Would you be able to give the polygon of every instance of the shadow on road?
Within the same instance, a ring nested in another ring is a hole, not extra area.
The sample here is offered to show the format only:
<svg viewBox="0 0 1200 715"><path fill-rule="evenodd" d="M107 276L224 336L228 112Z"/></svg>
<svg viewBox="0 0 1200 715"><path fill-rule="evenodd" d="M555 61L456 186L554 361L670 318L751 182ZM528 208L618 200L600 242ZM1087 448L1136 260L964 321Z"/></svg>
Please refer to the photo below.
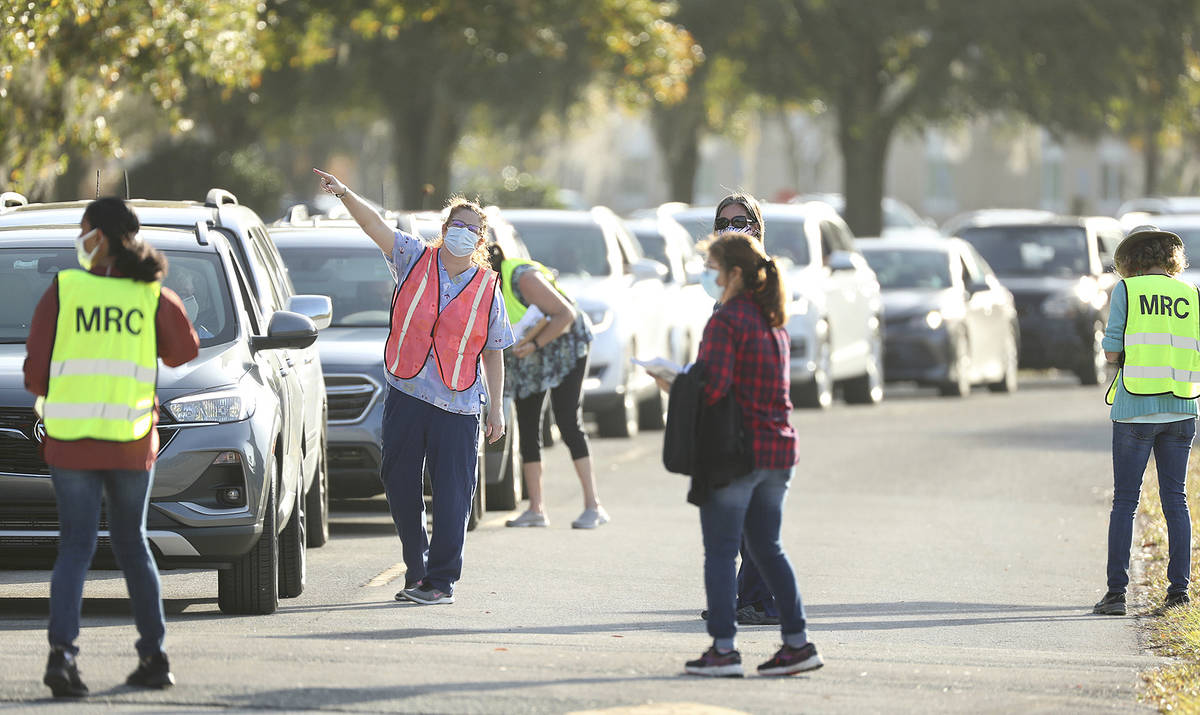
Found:
<svg viewBox="0 0 1200 715"><path fill-rule="evenodd" d="M29 618L43 618L48 617L49 598L20 598L0 598L0 617ZM84 616L104 616L111 615L128 617L130 613L130 601L126 598L84 598L82 612ZM186 598L182 599L163 599L164 614L174 616L185 615L184 611L193 605L216 605L216 598Z"/></svg>

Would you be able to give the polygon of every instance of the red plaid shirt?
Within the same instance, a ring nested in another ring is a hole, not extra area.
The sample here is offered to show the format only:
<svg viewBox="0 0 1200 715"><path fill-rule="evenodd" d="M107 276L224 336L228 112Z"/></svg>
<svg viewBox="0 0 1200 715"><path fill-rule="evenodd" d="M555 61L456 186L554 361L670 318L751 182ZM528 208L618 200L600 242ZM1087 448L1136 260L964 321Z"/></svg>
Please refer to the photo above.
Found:
<svg viewBox="0 0 1200 715"><path fill-rule="evenodd" d="M789 398L790 378L790 343L788 333L780 328L770 328L759 309L747 294L739 294L719 308L707 322L696 362L702 363L705 371L705 382L702 389L706 403L713 404L731 390L742 411L756 469L789 468L799 462L797 434L788 421L792 406Z"/></svg>

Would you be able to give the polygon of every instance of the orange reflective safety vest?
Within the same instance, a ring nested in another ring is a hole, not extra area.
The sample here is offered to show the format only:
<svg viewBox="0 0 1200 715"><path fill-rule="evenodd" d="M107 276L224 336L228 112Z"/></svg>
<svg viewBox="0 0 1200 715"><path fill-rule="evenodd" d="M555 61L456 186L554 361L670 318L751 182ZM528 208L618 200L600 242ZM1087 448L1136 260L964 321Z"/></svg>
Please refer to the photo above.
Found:
<svg viewBox="0 0 1200 715"><path fill-rule="evenodd" d="M452 391L465 391L476 383L480 356L487 340L490 313L498 277L494 271L479 267L470 282L447 305L444 310L439 311L440 279L436 248L425 248L395 293L392 304L389 336L385 345L385 364L390 374L400 379L411 379L419 374L432 350L436 360L441 380Z"/></svg>

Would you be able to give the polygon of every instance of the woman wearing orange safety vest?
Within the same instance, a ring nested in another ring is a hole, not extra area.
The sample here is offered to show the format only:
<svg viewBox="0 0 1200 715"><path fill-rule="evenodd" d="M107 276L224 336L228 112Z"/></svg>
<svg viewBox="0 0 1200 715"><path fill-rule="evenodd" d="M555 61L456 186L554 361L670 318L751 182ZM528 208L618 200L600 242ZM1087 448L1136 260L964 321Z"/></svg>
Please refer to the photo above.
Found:
<svg viewBox="0 0 1200 715"><path fill-rule="evenodd" d="M430 244L387 225L377 212L333 175L314 169L321 178L322 189L340 199L364 232L379 245L398 283L392 298L390 328L384 354L387 395L384 408L382 477L389 506L401 543L406 569L406 587L396 594L396 600L428 605L454 603L454 586L461 574L463 544L476 484L476 470L481 411L486 403L486 436L490 443L502 437L503 350L514 342L495 272L489 269L485 247L486 221L480 206L460 198L450 202L440 236ZM423 481L425 468L430 475L434 529L432 541L426 532Z"/></svg>

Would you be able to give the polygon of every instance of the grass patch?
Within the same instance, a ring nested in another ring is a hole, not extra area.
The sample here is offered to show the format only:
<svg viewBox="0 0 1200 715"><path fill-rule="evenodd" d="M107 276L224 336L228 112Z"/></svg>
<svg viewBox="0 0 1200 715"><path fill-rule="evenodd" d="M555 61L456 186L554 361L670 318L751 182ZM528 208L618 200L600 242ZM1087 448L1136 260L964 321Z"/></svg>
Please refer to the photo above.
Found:
<svg viewBox="0 0 1200 715"><path fill-rule="evenodd" d="M1137 609L1140 623L1147 628L1151 650L1160 655L1177 658L1179 662L1141 674L1144 682L1140 699L1165 713L1200 713L1200 608L1194 600L1189 606L1175 608L1158 615L1168 584L1166 576L1168 538L1161 507L1155 466L1152 461L1144 480L1139 506L1139 518L1144 574L1141 590L1149 604ZM1186 489L1191 516L1193 536L1200 532L1200 510L1196 507L1200 499L1200 471L1197 467L1197 460L1190 460ZM1193 577L1200 572L1200 549L1193 548L1191 570ZM1194 599L1196 588L1191 588Z"/></svg>

